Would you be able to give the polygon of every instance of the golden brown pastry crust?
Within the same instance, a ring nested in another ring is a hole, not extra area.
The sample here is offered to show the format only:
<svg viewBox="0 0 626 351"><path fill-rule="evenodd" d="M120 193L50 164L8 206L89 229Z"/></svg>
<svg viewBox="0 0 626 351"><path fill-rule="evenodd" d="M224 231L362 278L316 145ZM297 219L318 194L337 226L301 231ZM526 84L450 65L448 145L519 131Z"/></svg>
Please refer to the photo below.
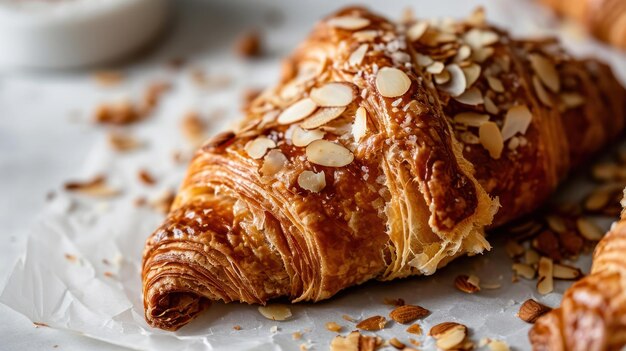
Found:
<svg viewBox="0 0 626 351"><path fill-rule="evenodd" d="M599 243L595 249L591 273L586 277L572 285L565 293L560 307L539 318L531 330L529 335L534 350L547 350L554 351L577 350L593 351L610 350L621 350L626 344L626 275L626 261L623 256L626 251L626 217L623 211L621 220L613 225L610 231Z"/></svg>
<svg viewBox="0 0 626 351"><path fill-rule="evenodd" d="M174 330L187 323L212 300L264 303L271 299L286 296L295 301L320 301L347 287L373 279L386 280L418 274L430 274L456 256L479 253L490 247L483 234L497 210L498 200L487 195L497 195L505 206L498 215L499 224L539 205L570 166L571 145L565 136L589 138L595 143L579 150L579 156L584 157L609 141L609 132L600 126L600 133L576 130L569 136L567 123L588 118L586 110L617 124L612 130L621 130L623 111L610 106L582 103L571 112L541 107L529 87L528 68L523 60L528 43L514 42L503 33L479 23L473 26L499 34L494 54L481 63L485 70L498 58L509 57L514 68L501 81L512 94L511 102L527 105L534 117L528 129L514 135L529 138L517 151L505 148L497 160L481 145L465 143L460 131L476 133L477 127L461 126L453 120L452 112L484 108L480 106L455 106L419 62L419 55L431 54L427 49L406 38L413 24L400 26L360 8L347 8L321 22L307 39L286 62L279 86L265 91L250 105L239 132L221 134L197 151L166 222L148 239L144 253L143 280L146 319L152 326ZM283 112L297 103L305 104L330 83L342 83L329 97L340 99L350 94L350 101L339 116L315 129L327 142L314 154L312 144L296 147L296 128L303 120L287 122ZM564 58L556 64L565 71L570 65L586 79L593 79L585 63ZM613 77L601 70L594 78L615 90ZM502 104L500 112L489 116L498 135L505 110ZM306 171L317 173L313 187L300 182ZM356 119L365 109L366 130L356 128ZM460 22L456 38L473 27L468 23ZM604 95L603 88L580 87ZM442 30L433 24L431 34L437 37ZM365 44L368 50L364 56L355 55ZM341 163L336 167L325 162L330 158ZM485 86L481 76L475 86ZM558 102L560 90L551 96ZM447 45L435 40L434 47ZM621 87L611 94L619 96ZM563 117L570 112L571 122Z"/></svg>

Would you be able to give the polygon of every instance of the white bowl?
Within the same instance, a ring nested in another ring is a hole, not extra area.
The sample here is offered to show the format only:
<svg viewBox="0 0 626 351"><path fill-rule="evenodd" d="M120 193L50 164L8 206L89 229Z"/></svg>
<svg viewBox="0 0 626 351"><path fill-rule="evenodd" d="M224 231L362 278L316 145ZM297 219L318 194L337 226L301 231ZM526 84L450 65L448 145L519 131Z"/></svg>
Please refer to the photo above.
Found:
<svg viewBox="0 0 626 351"><path fill-rule="evenodd" d="M99 64L118 59L133 52L149 41L161 30L167 19L168 11L168 0L59 0L55 1L17 0L0 0L0 68L66 68Z"/></svg>

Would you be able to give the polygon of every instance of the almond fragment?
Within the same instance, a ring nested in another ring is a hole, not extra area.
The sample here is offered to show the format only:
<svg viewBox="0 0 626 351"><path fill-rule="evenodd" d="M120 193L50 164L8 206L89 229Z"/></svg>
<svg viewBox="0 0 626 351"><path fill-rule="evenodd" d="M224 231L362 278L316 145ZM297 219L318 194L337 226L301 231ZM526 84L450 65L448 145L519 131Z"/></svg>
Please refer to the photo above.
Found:
<svg viewBox="0 0 626 351"><path fill-rule="evenodd" d="M531 266L527 264L518 263L514 263L512 266L513 270L516 274L525 278L526 279L533 279L535 276L535 269Z"/></svg>
<svg viewBox="0 0 626 351"><path fill-rule="evenodd" d="M393 320L401 324L407 324L412 322L417 319L422 318L428 315L430 311L420 306L414 305L404 305L396 308L388 315Z"/></svg>
<svg viewBox="0 0 626 351"><path fill-rule="evenodd" d="M365 108L361 106L357 109L355 115L355 119L352 128L352 133L355 141L358 142L366 135L367 131L367 112Z"/></svg>
<svg viewBox="0 0 626 351"><path fill-rule="evenodd" d="M510 258L515 258L520 256L524 254L526 250L525 250L523 246L516 241L514 240L508 240L505 244L505 250L507 254Z"/></svg>
<svg viewBox="0 0 626 351"><path fill-rule="evenodd" d="M481 66L477 64L473 63L468 66L462 68L463 73L466 80L466 83L467 87L471 87L478 79L480 76L481 70Z"/></svg>
<svg viewBox="0 0 626 351"><path fill-rule="evenodd" d="M485 122L480 126L479 131L479 140L481 144L489 153L491 157L495 159L499 159L502 153L504 146L503 138L497 125L493 122Z"/></svg>
<svg viewBox="0 0 626 351"><path fill-rule="evenodd" d="M509 345L504 342L499 340L490 340L487 344L487 345L491 351L510 351Z"/></svg>
<svg viewBox="0 0 626 351"><path fill-rule="evenodd" d="M596 191L589 195L584 202L584 206L586 210L591 211L599 211L607 205L611 198L611 194L607 191L604 191Z"/></svg>
<svg viewBox="0 0 626 351"><path fill-rule="evenodd" d="M291 139L292 143L296 146L300 147L304 147L308 145L315 140L319 140L323 138L325 134L325 132L318 129L307 130L303 129L296 125L292 132Z"/></svg>
<svg viewBox="0 0 626 351"><path fill-rule="evenodd" d="M545 217L545 218L548 225L552 230L558 233L562 233L568 230L567 229L565 222L562 217L555 215L549 215Z"/></svg>
<svg viewBox="0 0 626 351"><path fill-rule="evenodd" d="M545 105L552 108L553 104L549 94L545 89L539 77L535 74L532 78L532 81L534 89L540 101Z"/></svg>
<svg viewBox="0 0 626 351"><path fill-rule="evenodd" d="M446 92L451 96L454 97L461 95L466 89L468 85L466 80L464 71L456 64L450 64L445 67L446 71L450 74L450 80L445 84L438 86L439 90Z"/></svg>
<svg viewBox="0 0 626 351"><path fill-rule="evenodd" d="M411 81L407 74L401 70L393 67L382 67L377 73L375 82L378 92L383 96L389 98L398 97L404 95L409 89L411 85Z"/></svg>
<svg viewBox="0 0 626 351"><path fill-rule="evenodd" d="M368 44L361 44L350 56L348 60L349 64L352 66L356 66L360 64L363 60L368 50Z"/></svg>
<svg viewBox="0 0 626 351"><path fill-rule="evenodd" d="M437 340L436 343L437 347L444 350L449 350L453 349L461 344L465 339L467 335L467 327L461 324L452 322L446 322L438 324L432 327L429 333L431 336Z"/></svg>
<svg viewBox="0 0 626 351"><path fill-rule="evenodd" d="M322 190L326 186L325 176L324 172L316 173L312 171L304 170L298 177L298 185L303 189L316 193Z"/></svg>
<svg viewBox="0 0 626 351"><path fill-rule="evenodd" d="M149 185L154 185L156 182L155 178L154 178L150 172L145 169L141 169L138 173L138 177L140 181L144 184Z"/></svg>
<svg viewBox="0 0 626 351"><path fill-rule="evenodd" d="M343 167L353 162L354 156L351 151L339 144L324 140L317 140L314 141L306 147L306 156L309 161L316 164L329 167Z"/></svg>
<svg viewBox="0 0 626 351"><path fill-rule="evenodd" d="M327 322L325 325L326 329L333 332L340 332L342 328L343 327L335 322Z"/></svg>
<svg viewBox="0 0 626 351"><path fill-rule="evenodd" d="M539 53L535 53L528 56L532 68L542 82L547 87L553 92L558 93L560 89L560 81L558 73L552 61Z"/></svg>
<svg viewBox="0 0 626 351"><path fill-rule="evenodd" d="M313 100L309 98L305 98L291 105L281 112L277 119L279 124L288 124L299 121L303 119L313 113L317 107L317 104Z"/></svg>
<svg viewBox="0 0 626 351"><path fill-rule="evenodd" d="M577 93L563 93L560 95L561 101L561 102L565 108L570 109L578 107L584 104L585 102L584 97Z"/></svg>
<svg viewBox="0 0 626 351"><path fill-rule="evenodd" d="M262 316L270 320L279 321L283 321L289 319L292 315L291 310L287 306L278 304L273 304L275 305L259 306L258 310Z"/></svg>
<svg viewBox="0 0 626 351"><path fill-rule="evenodd" d="M395 348L401 350L403 350L404 349L406 345L398 340L398 339L394 337L389 340L389 344Z"/></svg>
<svg viewBox="0 0 626 351"><path fill-rule="evenodd" d="M426 71L432 74L437 74L442 73L443 69L444 71L445 66L442 62L436 61L434 62L426 68Z"/></svg>
<svg viewBox="0 0 626 351"><path fill-rule="evenodd" d="M463 292L471 294L480 291L479 278L475 275L458 275L455 280L455 285L457 289Z"/></svg>
<svg viewBox="0 0 626 351"><path fill-rule="evenodd" d="M305 119L301 126L302 128L307 129L312 129L317 128L326 124L332 121L340 116L346 109L346 107L323 107L319 109L309 117Z"/></svg>
<svg viewBox="0 0 626 351"><path fill-rule="evenodd" d="M368 19L352 16L339 16L341 17L336 17L329 19L326 23L331 26L334 27L347 30L354 30L361 29L369 25L371 23Z"/></svg>
<svg viewBox="0 0 626 351"><path fill-rule="evenodd" d="M538 318L552 310L551 308L540 303L532 299L528 299L521 305L517 315L519 318L528 323L534 323Z"/></svg>
<svg viewBox="0 0 626 351"><path fill-rule="evenodd" d="M462 94L453 98L457 101L467 105L476 106L484 103L483 95L479 89L474 87L467 90Z"/></svg>
<svg viewBox="0 0 626 351"><path fill-rule="evenodd" d="M495 32L473 28L464 34L463 37L464 41L473 48L479 49L493 44L499 41L499 36Z"/></svg>
<svg viewBox="0 0 626 351"><path fill-rule="evenodd" d="M539 261L538 268L538 278L537 289L540 294L544 295L549 293L553 291L553 263L552 259L545 257L541 257Z"/></svg>
<svg viewBox="0 0 626 351"><path fill-rule="evenodd" d="M463 112L454 116L454 122L462 124L473 127L479 127L483 124L489 121L489 115L472 112Z"/></svg>
<svg viewBox="0 0 626 351"><path fill-rule="evenodd" d="M508 110L504 120L504 123L501 131L503 140L505 141L509 139L519 132L521 135L525 134L530 124L532 119L532 115L528 108L524 105L518 105L512 107Z"/></svg>
<svg viewBox="0 0 626 351"><path fill-rule="evenodd" d="M417 335L421 335L423 332L422 333L422 329L419 324L414 324L410 326L405 330L409 333Z"/></svg>
<svg viewBox="0 0 626 351"><path fill-rule="evenodd" d="M489 113L495 115L499 113L499 109L493 101L489 96L485 96L484 98L484 102L485 110Z"/></svg>
<svg viewBox="0 0 626 351"><path fill-rule="evenodd" d="M106 184L106 177L102 175L99 175L88 181L81 182L75 181L65 183L64 188L68 191L75 192L90 196L99 197L108 197L115 196L120 194L120 190L113 188Z"/></svg>
<svg viewBox="0 0 626 351"><path fill-rule="evenodd" d="M418 41L424 34L428 28L428 22L424 21L421 21L416 23L409 28L407 32L407 36L410 41Z"/></svg>
<svg viewBox="0 0 626 351"><path fill-rule="evenodd" d="M372 316L360 322L355 326L359 329L360 329L368 331L375 331L380 330L384 328L387 322L387 320L382 316Z"/></svg>
<svg viewBox="0 0 626 351"><path fill-rule="evenodd" d="M525 260L526 264L531 265L538 263L540 256L536 251L532 249L528 249L525 253Z"/></svg>
<svg viewBox="0 0 626 351"><path fill-rule="evenodd" d="M264 159L263 164L260 169L261 174L266 177L271 177L275 175L282 170L285 165L288 161L285 155L278 149L275 149L268 152Z"/></svg>
<svg viewBox="0 0 626 351"><path fill-rule="evenodd" d="M138 148L142 145L138 140L133 137L129 135L115 132L108 134L108 139L109 143L114 150L120 152L125 152L133 150Z"/></svg>
<svg viewBox="0 0 626 351"><path fill-rule="evenodd" d="M497 78L492 76L487 76L487 80L489 87L493 90L498 93L502 93L505 91L504 88L503 84L500 79Z"/></svg>
<svg viewBox="0 0 626 351"><path fill-rule="evenodd" d="M261 52L261 39L257 31L250 31L245 33L239 38L235 44L235 50L238 55L243 58L251 58L255 57L260 56Z"/></svg>
<svg viewBox="0 0 626 351"><path fill-rule="evenodd" d="M327 83L320 87L311 90L310 97L318 106L327 107L341 107L349 105L355 98L354 88L346 83L338 83Z"/></svg>
<svg viewBox="0 0 626 351"><path fill-rule="evenodd" d="M336 336L331 342L330 347L330 351L374 351L377 347L383 341L378 337L374 337L366 336L361 334L357 331L353 331L344 337L340 335Z"/></svg>
<svg viewBox="0 0 626 351"><path fill-rule="evenodd" d="M260 136L255 139L250 141L245 145L244 149L249 156L254 159L261 159L265 155L268 150L276 147L276 143L272 140L266 137Z"/></svg>
<svg viewBox="0 0 626 351"><path fill-rule="evenodd" d="M603 230L590 220L581 216L576 222L577 227L581 235L586 239L590 241L597 241L601 240L604 235Z"/></svg>
<svg viewBox="0 0 626 351"><path fill-rule="evenodd" d="M553 266L553 276L555 279L568 280L576 280L582 277L582 272L579 268L563 264L554 263Z"/></svg>

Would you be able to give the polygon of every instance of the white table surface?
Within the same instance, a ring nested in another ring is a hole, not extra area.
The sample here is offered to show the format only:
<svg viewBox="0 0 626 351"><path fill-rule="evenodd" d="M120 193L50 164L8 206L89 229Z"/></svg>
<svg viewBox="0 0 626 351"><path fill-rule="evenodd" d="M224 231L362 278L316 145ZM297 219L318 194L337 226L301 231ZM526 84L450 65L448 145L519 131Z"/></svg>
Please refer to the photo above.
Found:
<svg viewBox="0 0 626 351"><path fill-rule="evenodd" d="M87 122L95 104L113 93L94 84L92 77L93 69L57 72L43 71L0 71L0 228L0 286L4 285L11 269L24 249L28 229L44 205L46 193L61 186L67 180L73 178L84 163L94 140L102 137L102 131ZM231 49L233 38L246 28L262 28L268 54L262 59L247 63L250 74L238 74L237 86L241 87L271 84L279 69L278 60L306 35L316 20L338 8L355 2L326 0L313 2L291 1L211 1L177 0L174 4L173 20L169 29L147 53L132 61L119 66L134 80L141 81L143 77L154 74L154 69L163 69L164 62L173 57L186 57L188 61L225 60L235 59ZM28 320L0 303L0 350L46 350L51 349L66 350L118 350L122 348L81 336L44 327L37 328ZM446 1L371 1L360 1L392 18L398 18L405 7L412 6L418 16L447 16L458 17L468 14L478 3L485 3L487 11L505 12L512 2L503 0L481 1L450 0ZM503 22L501 15L496 22L517 32L525 33L534 31L524 26L523 19ZM281 24L269 24L268 18L277 11L283 15Z"/></svg>

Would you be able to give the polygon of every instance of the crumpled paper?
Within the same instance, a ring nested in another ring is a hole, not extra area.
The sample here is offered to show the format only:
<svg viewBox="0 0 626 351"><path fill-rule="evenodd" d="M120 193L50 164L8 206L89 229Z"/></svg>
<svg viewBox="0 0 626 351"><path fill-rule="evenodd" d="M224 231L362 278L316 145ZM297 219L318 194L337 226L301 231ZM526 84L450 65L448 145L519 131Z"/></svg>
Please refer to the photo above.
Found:
<svg viewBox="0 0 626 351"><path fill-rule="evenodd" d="M0 302L21 313L34 322L82 334L114 344L140 350L295 350L303 344L312 349L325 350L336 333L325 329L325 323L333 321L343 326L342 334L355 329L354 324L343 319L343 314L359 319L378 314L387 316L392 308L382 303L385 298L401 298L410 304L419 304L433 313L418 323L427 331L434 324L446 321L457 321L469 326L474 342L486 337L503 340L516 349L528 349L528 325L516 317L520 304L528 298L534 298L550 306L557 306L569 282L557 282L554 293L542 296L536 292L535 281L522 280L511 284L511 261L503 251L503 238L489 238L495 247L484 255L456 260L433 276L410 278L392 282L372 282L345 290L329 300L314 304L302 303L291 305L293 316L289 321L279 322L267 320L257 311L257 306L215 303L197 319L177 332L168 332L148 327L143 317L140 270L144 240L162 220L162 216L147 208L137 208L132 204L134 197L147 192L155 197L157 189L147 190L136 182L137 164L150 165L160 180L160 190L168 187L175 189L183 174L185 167L166 162L173 148L180 147L181 140L172 122L156 119L138 130L142 136L153 141L151 147L128 156L115 155L106 145L104 138L97 142L83 170L85 177L106 171L113 186L124 185L124 196L110 200L92 200L69 194L59 194L39 217L31 231L24 257L17 263L0 296ZM586 41L573 40L569 47L580 53L594 52L610 62L620 77L626 78L626 59L624 55ZM503 287L470 295L457 290L452 283L457 274L477 274L484 283L500 283ZM409 336L422 342L426 349L434 349L433 340L425 336L419 337L405 333L406 326L391 322L386 329L376 333L385 339L396 337L407 344ZM161 111L161 115L179 115L196 93L186 93L183 87ZM561 190L563 196L581 196L585 184L575 181ZM232 108L230 112L212 123L213 133L229 123L237 108ZM586 272L590 269L590 257L584 256L576 264ZM293 332L301 332L302 338L294 341ZM521 22L512 19L511 25L519 29ZM522 28L519 32L530 33L532 28ZM542 19L536 15L535 24L541 25ZM237 68L227 67L224 71L237 72ZM508 3L513 7L519 6L516 1ZM238 324L242 330L232 329Z"/></svg>

